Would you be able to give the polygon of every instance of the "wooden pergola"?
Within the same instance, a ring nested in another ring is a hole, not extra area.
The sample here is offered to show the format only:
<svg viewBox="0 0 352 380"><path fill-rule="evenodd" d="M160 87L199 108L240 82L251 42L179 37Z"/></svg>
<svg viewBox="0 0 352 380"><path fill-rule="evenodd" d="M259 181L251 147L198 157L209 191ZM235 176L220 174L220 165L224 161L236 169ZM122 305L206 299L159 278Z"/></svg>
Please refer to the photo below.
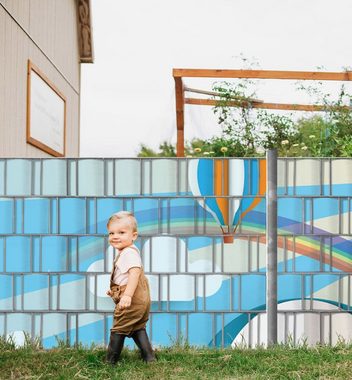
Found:
<svg viewBox="0 0 352 380"><path fill-rule="evenodd" d="M352 71L338 72L318 72L296 71L247 70L194 69L173 69L173 75L175 82L176 114L177 136L177 157L184 157L184 104L214 106L218 104L218 101L212 98L208 99L190 98L185 96L185 92L201 93L206 95L221 96L213 92L193 89L185 87L182 78L229 78L238 79L242 78L261 79L294 80L311 80L334 81L352 81ZM255 99L249 99L253 108L280 110L309 111L321 111L327 108L323 105L294 104L276 103L268 103ZM234 100L227 103L230 106L239 107L239 102Z"/></svg>

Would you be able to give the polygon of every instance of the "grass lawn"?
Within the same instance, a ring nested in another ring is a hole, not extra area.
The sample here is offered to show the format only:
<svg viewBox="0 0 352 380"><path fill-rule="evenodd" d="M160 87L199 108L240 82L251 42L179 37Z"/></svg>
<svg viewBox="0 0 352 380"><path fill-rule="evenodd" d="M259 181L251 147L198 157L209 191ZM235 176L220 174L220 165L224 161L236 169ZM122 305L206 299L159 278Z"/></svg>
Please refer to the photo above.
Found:
<svg viewBox="0 0 352 380"><path fill-rule="evenodd" d="M341 344L335 347L321 346L315 348L279 346L268 349L261 348L253 349L203 349L175 347L163 349L157 352L158 361L147 365L142 362L137 351L124 350L120 362L115 366L108 365L104 361L106 351L100 347L87 349L81 348L59 347L55 349L45 350L28 345L24 348L16 349L10 344L1 343L0 348L0 379L7 379L352 379L352 345Z"/></svg>

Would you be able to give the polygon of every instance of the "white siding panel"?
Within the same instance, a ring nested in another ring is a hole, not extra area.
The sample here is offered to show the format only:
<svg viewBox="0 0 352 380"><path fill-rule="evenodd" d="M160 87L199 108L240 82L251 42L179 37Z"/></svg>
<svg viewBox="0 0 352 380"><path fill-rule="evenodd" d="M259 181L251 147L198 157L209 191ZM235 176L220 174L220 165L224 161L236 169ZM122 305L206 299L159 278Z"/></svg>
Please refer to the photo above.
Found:
<svg viewBox="0 0 352 380"><path fill-rule="evenodd" d="M79 80L76 84L68 81L69 76L60 71L60 62L50 61L47 52L43 53L0 5L0 157L46 157L51 156L26 142L27 86L27 62L29 58L43 73L63 94L66 98L66 157L77 157L79 153L79 90ZM61 66L71 65L71 73L76 72L79 78L80 66L77 59L72 59L68 53L64 53L65 46L61 46L61 62ZM55 35L55 27L50 37L43 37L58 41L57 43L64 44L64 40ZM66 28L70 34L76 28L76 20L74 25ZM46 9L53 5L49 0ZM49 50L55 50L53 43ZM36 22L41 23L40 17ZM71 52L74 49L71 44ZM61 1L67 4L66 0Z"/></svg>
<svg viewBox="0 0 352 380"><path fill-rule="evenodd" d="M28 0L0 0L0 1L12 15L26 31L29 27L30 1Z"/></svg>
<svg viewBox="0 0 352 380"><path fill-rule="evenodd" d="M80 84L79 71L79 52L76 2L73 0L44 0L30 0L31 5L30 16L30 27L29 32L33 39L48 56L55 63L59 70L63 73L78 93Z"/></svg>
<svg viewBox="0 0 352 380"><path fill-rule="evenodd" d="M39 47L54 63L75 89L78 93L80 86L79 65L80 59L79 52L77 10L76 0L0 0L0 1Z"/></svg>

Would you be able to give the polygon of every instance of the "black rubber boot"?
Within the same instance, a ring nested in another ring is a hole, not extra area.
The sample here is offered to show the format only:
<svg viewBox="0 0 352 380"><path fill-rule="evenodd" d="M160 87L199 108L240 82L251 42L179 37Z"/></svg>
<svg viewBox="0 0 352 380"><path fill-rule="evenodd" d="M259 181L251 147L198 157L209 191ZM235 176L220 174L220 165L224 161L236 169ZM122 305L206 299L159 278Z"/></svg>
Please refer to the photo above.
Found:
<svg viewBox="0 0 352 380"><path fill-rule="evenodd" d="M156 360L156 358L154 352L150 343L145 329L140 329L142 330L135 331L131 336L138 347L140 349L142 358L145 362L151 362Z"/></svg>
<svg viewBox="0 0 352 380"><path fill-rule="evenodd" d="M107 353L106 361L111 364L114 365L119 359L121 352L123 348L124 342L126 335L115 333L112 332L110 336L110 340Z"/></svg>

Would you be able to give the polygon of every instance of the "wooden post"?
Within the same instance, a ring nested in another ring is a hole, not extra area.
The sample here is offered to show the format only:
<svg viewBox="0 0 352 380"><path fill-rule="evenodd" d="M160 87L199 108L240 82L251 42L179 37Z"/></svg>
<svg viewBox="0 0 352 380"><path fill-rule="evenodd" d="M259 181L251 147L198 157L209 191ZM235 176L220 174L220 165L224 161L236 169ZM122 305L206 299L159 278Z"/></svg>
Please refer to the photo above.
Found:
<svg viewBox="0 0 352 380"><path fill-rule="evenodd" d="M182 80L179 76L178 78L174 78L175 80L176 107L176 114L177 134L177 157L184 157L184 90Z"/></svg>

